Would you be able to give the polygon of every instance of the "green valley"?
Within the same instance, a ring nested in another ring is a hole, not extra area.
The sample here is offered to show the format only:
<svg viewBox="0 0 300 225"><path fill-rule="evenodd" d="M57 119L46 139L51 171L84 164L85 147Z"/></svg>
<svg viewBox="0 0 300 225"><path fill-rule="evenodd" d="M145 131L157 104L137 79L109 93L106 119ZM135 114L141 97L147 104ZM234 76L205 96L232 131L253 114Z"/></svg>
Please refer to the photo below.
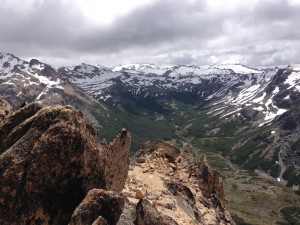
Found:
<svg viewBox="0 0 300 225"><path fill-rule="evenodd" d="M167 101L161 101L164 111L163 113L155 112L141 108L137 109L134 113L117 109L102 103L109 112L105 119L101 114L94 113L103 128L100 128L100 136L106 136L113 138L115 130L125 126L132 134L133 139L132 152L138 150L138 145L147 140L165 139L181 147L186 146L192 149L194 154L205 153L211 165L219 170L225 183L225 190L227 206L234 218L237 224L288 224L286 217L286 207L294 206L295 207L300 205L300 196L296 194L292 188L286 187L281 183L276 180L280 172L277 165L279 151L278 148L266 151L270 142L275 140L279 137L270 133L275 127L265 125L256 129L252 127L250 122L223 118L209 114L209 108L202 108L183 103L174 99ZM267 175L268 170L272 176Z"/></svg>

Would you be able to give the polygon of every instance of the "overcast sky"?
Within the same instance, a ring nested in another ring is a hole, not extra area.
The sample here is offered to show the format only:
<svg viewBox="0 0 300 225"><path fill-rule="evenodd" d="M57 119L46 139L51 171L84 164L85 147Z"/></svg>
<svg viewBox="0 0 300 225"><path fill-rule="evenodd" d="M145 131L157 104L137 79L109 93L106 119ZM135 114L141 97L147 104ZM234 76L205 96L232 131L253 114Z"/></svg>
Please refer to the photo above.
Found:
<svg viewBox="0 0 300 225"><path fill-rule="evenodd" d="M127 63L153 63L158 65L177 64L190 64L199 65L221 63L240 63L252 66L267 66L293 64L300 63L300 0L21 0L0 0L0 52L8 52L24 59L37 58L45 62L56 66L65 65L74 65L82 62L110 66Z"/></svg>

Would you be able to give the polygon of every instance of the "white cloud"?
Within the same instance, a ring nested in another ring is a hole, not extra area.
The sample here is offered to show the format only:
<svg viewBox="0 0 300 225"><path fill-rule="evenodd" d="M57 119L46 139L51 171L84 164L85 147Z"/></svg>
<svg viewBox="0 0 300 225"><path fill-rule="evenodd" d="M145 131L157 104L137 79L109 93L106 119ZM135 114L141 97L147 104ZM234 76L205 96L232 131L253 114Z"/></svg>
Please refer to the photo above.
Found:
<svg viewBox="0 0 300 225"><path fill-rule="evenodd" d="M138 7L146 5L154 1L152 0L112 0L106 1L100 0L76 0L75 2L77 3L85 17L92 22L96 23L97 24L108 25L112 23L118 17L126 15L129 12Z"/></svg>

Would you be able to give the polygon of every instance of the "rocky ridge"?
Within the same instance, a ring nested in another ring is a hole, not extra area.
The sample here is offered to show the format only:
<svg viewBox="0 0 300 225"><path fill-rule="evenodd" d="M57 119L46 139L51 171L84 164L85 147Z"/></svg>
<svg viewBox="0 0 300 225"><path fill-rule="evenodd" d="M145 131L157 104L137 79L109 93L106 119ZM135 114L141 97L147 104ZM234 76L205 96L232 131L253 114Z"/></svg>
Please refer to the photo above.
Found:
<svg viewBox="0 0 300 225"><path fill-rule="evenodd" d="M147 212L150 203L157 208L150 211L158 211L163 217L162 221L169 221L158 224L233 224L230 216L226 209L224 197L223 183L217 171L211 168L207 163L205 156L201 155L197 161L187 148L183 149L179 149L163 141L156 141L144 143L139 151L133 157L125 187L122 193L127 196L131 205L136 205L139 210L144 204ZM149 221L149 218L145 218L138 214L137 219L143 217L142 221ZM145 224L157 224L157 223L146 222Z"/></svg>
<svg viewBox="0 0 300 225"><path fill-rule="evenodd" d="M131 139L130 133L123 128L110 144L98 142L97 131L86 123L82 113L70 106L50 106L44 107L37 103L31 103L14 112L6 113L0 122L0 220L0 224L99 224L136 224L140 225L145 224L194 224L224 224L233 223L225 207L221 182L215 172L208 166L203 157L198 163L191 163L194 159L187 150L181 150L163 141L144 144L138 156L133 159L134 163L129 166L129 151ZM2 99L0 107L3 112L8 107L8 103Z"/></svg>

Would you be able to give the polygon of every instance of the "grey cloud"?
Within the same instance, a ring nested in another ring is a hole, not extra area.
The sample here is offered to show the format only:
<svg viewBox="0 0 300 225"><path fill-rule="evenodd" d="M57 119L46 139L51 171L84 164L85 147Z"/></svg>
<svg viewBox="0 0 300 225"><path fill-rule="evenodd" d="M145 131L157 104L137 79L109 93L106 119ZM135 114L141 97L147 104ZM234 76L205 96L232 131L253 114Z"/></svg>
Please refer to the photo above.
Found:
<svg viewBox="0 0 300 225"><path fill-rule="evenodd" d="M170 64L179 65L185 64L186 65L193 64L195 63L194 59L191 54L187 54L187 53L183 55L179 55L174 57L170 56L170 60L169 62Z"/></svg>
<svg viewBox="0 0 300 225"><path fill-rule="evenodd" d="M233 17L229 18L232 24L236 24L247 34L246 40L248 39L256 42L262 40L262 41L283 40L299 40L300 34L299 29L295 29L297 28L300 21L300 4L295 5L291 3L287 0L279 0L275 1L269 0L262 1L258 1L252 8L247 8L243 7L237 12L238 17ZM245 38L238 41L242 42Z"/></svg>
<svg viewBox="0 0 300 225"><path fill-rule="evenodd" d="M62 42L68 43L68 40L73 38L72 34L76 34L79 27L84 25L79 11L73 8L71 4L67 4L62 1L56 0L52 0L50 1L43 1L39 4L34 4L32 9L28 9L32 12L29 15L16 12L5 7L1 8L1 12L0 17L1 21L1 32L0 41L17 42L15 43L24 42L30 43L31 42L43 44L58 44Z"/></svg>
<svg viewBox="0 0 300 225"><path fill-rule="evenodd" d="M208 0L198 0L192 1L178 0L155 1L150 4L137 8L118 18L108 26L104 26L92 24L85 18L74 1L50 0L31 0L35 3L28 8L22 10L23 5L19 4L13 6L7 4L7 0L0 0L0 51L10 52L22 57L33 57L40 56L45 60L49 59L57 64L69 62L70 64L79 60L84 60L88 63L118 64L129 60L148 59L153 63L171 63L187 64L194 63L205 64L210 63L211 57L216 58L221 62L233 58L241 59L241 63L255 66L275 63L297 63L300 57L294 50L299 49L300 31L298 27L300 21L300 5L293 5L287 0L280 0L276 1L266 0L259 1L251 7L245 6L241 0L234 10L222 10L209 7ZM158 59L156 55L165 55Z"/></svg>
<svg viewBox="0 0 300 225"><path fill-rule="evenodd" d="M36 53L42 53L49 54L56 49L58 53L63 49L65 49L72 53L74 46L72 43L81 36L78 33L84 26L83 18L79 10L69 3L58 0L35 1L35 4L31 4L31 8L26 8L17 10L10 7L9 8L0 0L0 4L4 6L0 8L0 22L1 20L0 29L1 30L0 37L0 47L5 49L7 51L17 52L17 54L25 55L29 52ZM22 6L22 4L14 6L17 8ZM23 13L19 11L25 11Z"/></svg>
<svg viewBox="0 0 300 225"><path fill-rule="evenodd" d="M203 0L197 1L197 5L193 9L193 5L184 3L186 1L178 0L175 1L167 0L165 1L159 1L146 8L140 8L133 11L128 15L120 18L108 29L104 30L99 30L89 36L89 40L83 47L84 49L89 48L93 50L94 46L102 46L102 49L117 51L126 48L146 46L157 46L165 43L168 45L176 45L177 41L184 39L190 39L205 40L217 36L222 28L222 22L219 17L219 15L208 16L205 14L206 2Z"/></svg>
<svg viewBox="0 0 300 225"><path fill-rule="evenodd" d="M300 17L299 13L300 7L300 5L293 5L287 1L285 0L278 0L274 1L270 0L267 0L263 1L259 1L257 5L255 6L254 11L255 12L254 16L258 18L259 18L259 22L273 22L284 21L293 19L298 18Z"/></svg>
<svg viewBox="0 0 300 225"><path fill-rule="evenodd" d="M0 19L5 22L0 25L3 32L0 36L1 42L16 43L33 44L42 48L69 48L70 51L91 52L106 52L115 51L117 52L129 47L138 47L146 45L154 46L163 43L168 43L176 45L176 41L183 38L190 38L205 39L217 35L222 28L218 15L210 16L205 15L206 4L205 0L197 1L193 3L188 3L182 0L170 1L158 1L147 7L138 8L127 15L119 18L109 27L92 27L88 24L86 24L78 8L71 4L67 4L62 1L54 0L45 0L41 4L36 5L29 16L20 15L13 11L4 7L0 9Z"/></svg>

